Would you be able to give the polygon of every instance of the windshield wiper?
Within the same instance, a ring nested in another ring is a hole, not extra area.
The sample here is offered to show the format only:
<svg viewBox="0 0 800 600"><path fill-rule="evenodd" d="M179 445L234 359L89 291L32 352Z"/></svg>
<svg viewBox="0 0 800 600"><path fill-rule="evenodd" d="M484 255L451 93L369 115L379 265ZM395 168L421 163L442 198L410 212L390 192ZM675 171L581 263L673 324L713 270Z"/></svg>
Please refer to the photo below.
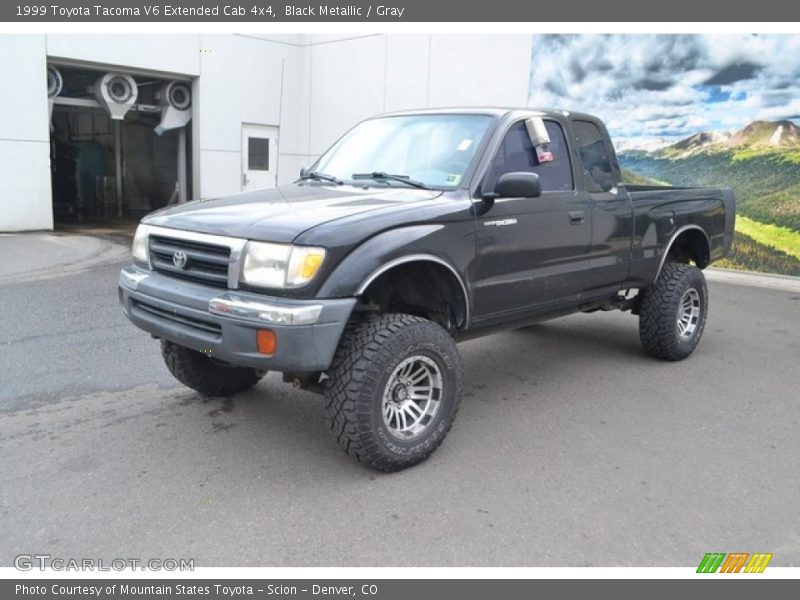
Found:
<svg viewBox="0 0 800 600"><path fill-rule="evenodd" d="M423 183L412 179L406 175L399 175L376 171L377 172L361 173L355 173L351 176L354 180L365 179L372 179L378 181L395 181L407 184L407 185L421 189L429 190L430 188Z"/></svg>
<svg viewBox="0 0 800 600"><path fill-rule="evenodd" d="M302 180L308 180L323 181L333 183L337 185L343 185L344 182L340 179L334 176L319 172L315 171L307 171L309 172L302 173L299 179Z"/></svg>

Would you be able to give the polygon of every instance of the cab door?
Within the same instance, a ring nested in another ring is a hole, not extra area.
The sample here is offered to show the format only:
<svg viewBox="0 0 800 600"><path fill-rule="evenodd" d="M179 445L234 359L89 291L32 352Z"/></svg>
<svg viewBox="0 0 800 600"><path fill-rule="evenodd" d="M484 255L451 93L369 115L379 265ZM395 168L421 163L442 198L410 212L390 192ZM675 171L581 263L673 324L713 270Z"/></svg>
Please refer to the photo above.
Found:
<svg viewBox="0 0 800 600"><path fill-rule="evenodd" d="M582 278L590 265L586 253L591 240L591 215L588 197L576 192L568 146L562 125L553 120L545 120L553 160L540 164L523 120L514 123L507 132L483 180L482 188L490 191L503 173L522 171L535 173L539 176L542 190L541 196L534 198L503 198L495 200L490 209L476 218L476 258L471 275L474 298L474 317L476 321L510 316L579 296L582 288Z"/></svg>
<svg viewBox="0 0 800 600"><path fill-rule="evenodd" d="M584 177L586 196L591 208L592 224L592 238L588 253L591 267L585 282L585 290L590 294L612 293L621 288L628 275L633 232L633 208L629 194L621 183L622 177L607 133L602 123L577 118L572 123L575 136L575 145Z"/></svg>

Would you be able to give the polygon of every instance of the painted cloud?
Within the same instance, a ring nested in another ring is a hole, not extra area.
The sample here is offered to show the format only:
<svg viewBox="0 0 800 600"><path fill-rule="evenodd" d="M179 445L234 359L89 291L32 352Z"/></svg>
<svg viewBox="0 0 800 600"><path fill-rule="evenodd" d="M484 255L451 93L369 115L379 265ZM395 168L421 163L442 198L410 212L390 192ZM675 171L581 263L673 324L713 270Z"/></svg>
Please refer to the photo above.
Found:
<svg viewBox="0 0 800 600"><path fill-rule="evenodd" d="M740 129L754 120L800 119L800 35L623 35L533 35L529 105L538 107L570 109L593 113L603 118L622 147L647 146L662 140L674 141L702 130L725 131Z"/></svg>

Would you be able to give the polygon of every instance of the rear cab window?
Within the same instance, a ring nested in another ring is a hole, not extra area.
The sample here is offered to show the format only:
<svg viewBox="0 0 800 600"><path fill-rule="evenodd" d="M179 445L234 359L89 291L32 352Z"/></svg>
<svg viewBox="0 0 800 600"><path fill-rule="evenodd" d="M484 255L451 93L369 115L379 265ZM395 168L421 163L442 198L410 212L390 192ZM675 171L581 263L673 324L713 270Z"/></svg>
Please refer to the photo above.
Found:
<svg viewBox="0 0 800 600"><path fill-rule="evenodd" d="M611 157L611 153L606 138L599 127L594 122L579 120L573 120L573 126L587 189L590 192L606 192L612 189L616 184L614 170Z"/></svg>

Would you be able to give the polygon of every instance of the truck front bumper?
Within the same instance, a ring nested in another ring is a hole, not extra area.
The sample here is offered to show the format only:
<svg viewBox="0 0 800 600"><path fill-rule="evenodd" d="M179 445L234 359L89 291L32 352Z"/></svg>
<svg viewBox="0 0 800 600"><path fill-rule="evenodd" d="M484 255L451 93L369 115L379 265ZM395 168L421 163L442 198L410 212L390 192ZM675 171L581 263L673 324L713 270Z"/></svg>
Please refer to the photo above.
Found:
<svg viewBox="0 0 800 600"><path fill-rule="evenodd" d="M289 372L311 372L324 370L329 367L344 328L356 302L355 298L296 300L265 296L248 292L223 290L170 277L131 265L120 272L119 299L126 316L138 327L155 336L198 351L232 364L259 369ZM265 329L274 332L277 342L274 352L269 355L258 352L257 331Z"/></svg>

